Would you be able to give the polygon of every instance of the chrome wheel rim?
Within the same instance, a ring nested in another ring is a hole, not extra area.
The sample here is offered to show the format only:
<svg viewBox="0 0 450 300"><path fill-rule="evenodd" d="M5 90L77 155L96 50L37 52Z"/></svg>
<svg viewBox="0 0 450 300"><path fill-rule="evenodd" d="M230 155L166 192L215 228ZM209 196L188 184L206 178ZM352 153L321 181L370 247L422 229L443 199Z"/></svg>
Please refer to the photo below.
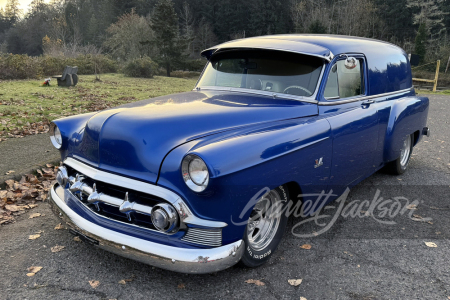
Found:
<svg viewBox="0 0 450 300"><path fill-rule="evenodd" d="M253 210L250 216L247 227L247 236L250 246L255 250L260 250L265 248L273 239L277 232L281 219L281 215L270 208L276 207L275 203L281 200L278 191L272 190L258 201Z"/></svg>
<svg viewBox="0 0 450 300"><path fill-rule="evenodd" d="M411 138L409 135L404 141L400 156L400 164L403 168L404 167L406 166L408 162L411 149Z"/></svg>

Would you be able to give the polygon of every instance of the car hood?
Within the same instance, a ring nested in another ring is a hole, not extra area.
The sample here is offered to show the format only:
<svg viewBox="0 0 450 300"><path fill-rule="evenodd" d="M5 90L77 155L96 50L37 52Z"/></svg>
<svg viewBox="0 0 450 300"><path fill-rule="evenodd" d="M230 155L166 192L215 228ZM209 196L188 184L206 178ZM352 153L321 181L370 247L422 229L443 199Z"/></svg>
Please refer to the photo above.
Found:
<svg viewBox="0 0 450 300"><path fill-rule="evenodd" d="M160 97L129 104L97 113L88 120L85 127L69 145L68 155L78 159L100 169L153 183L156 183L161 164L168 153L176 147L189 141L231 130L241 130L243 126L261 125L261 123L317 115L317 105L298 101L277 99L267 96L218 91L194 91L190 92Z"/></svg>

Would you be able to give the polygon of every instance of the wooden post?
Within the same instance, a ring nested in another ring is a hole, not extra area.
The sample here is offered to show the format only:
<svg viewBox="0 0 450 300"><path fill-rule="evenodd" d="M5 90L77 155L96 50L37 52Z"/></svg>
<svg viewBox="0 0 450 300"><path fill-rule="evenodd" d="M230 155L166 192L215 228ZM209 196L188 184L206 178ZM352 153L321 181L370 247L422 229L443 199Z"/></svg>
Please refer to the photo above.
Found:
<svg viewBox="0 0 450 300"><path fill-rule="evenodd" d="M437 60L437 64L435 77L434 81L433 92L436 92L437 85L439 73L440 64L440 60Z"/></svg>
<svg viewBox="0 0 450 300"><path fill-rule="evenodd" d="M450 55L446 66L445 73L447 73L448 67L449 69L450 59Z"/></svg>

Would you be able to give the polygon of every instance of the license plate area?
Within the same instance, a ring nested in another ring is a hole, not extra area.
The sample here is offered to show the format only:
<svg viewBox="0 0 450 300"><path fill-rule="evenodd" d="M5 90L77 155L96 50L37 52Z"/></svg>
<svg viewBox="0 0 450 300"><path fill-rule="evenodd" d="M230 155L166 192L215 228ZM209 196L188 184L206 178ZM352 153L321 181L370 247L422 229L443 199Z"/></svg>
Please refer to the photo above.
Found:
<svg viewBox="0 0 450 300"><path fill-rule="evenodd" d="M79 237L82 241L92 245L99 245L99 241L98 241L83 234L73 229L69 229L69 233L70 233L75 236Z"/></svg>

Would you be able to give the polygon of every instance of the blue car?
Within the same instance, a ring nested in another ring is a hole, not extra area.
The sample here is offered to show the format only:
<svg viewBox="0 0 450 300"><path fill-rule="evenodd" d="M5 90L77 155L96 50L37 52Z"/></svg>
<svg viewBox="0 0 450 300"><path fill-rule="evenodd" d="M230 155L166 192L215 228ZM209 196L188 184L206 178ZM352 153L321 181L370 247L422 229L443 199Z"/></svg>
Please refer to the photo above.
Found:
<svg viewBox="0 0 450 300"><path fill-rule="evenodd" d="M383 167L395 174L406 172L413 148L429 130L426 126L429 103L428 98L416 96L413 88L410 64L406 53L396 45L370 39L327 35L273 35L236 40L215 46L201 52L208 62L194 89L190 92L149 99L98 112L79 115L56 120L51 125L51 141L61 154L62 164L57 174L57 182L50 191L50 201L54 210L67 224L70 232L86 242L117 254L158 267L185 273L207 273L223 270L240 262L247 267L255 267L267 262L274 253L286 228L288 214L271 208L282 208L302 200L299 195L314 194L329 190L339 195Z"/></svg>

